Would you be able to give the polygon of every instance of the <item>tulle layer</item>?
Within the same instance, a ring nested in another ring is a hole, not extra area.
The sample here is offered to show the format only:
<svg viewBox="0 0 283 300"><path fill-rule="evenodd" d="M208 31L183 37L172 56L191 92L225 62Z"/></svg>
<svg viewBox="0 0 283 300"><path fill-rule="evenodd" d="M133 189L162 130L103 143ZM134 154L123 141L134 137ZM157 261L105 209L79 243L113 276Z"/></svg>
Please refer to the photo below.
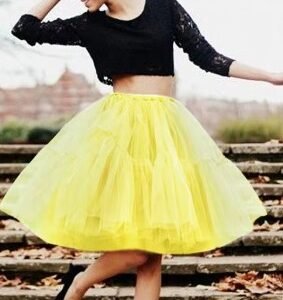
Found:
<svg viewBox="0 0 283 300"><path fill-rule="evenodd" d="M252 186L235 164L224 156L218 146L188 109L179 101L171 97L113 92L103 97L75 115L48 144L44 146L17 178L0 204L0 209L10 215L15 217L42 239L50 243L86 251L106 251L136 249L159 253L186 254L210 250L227 244L252 231L254 221L259 217L267 214L264 206Z"/></svg>

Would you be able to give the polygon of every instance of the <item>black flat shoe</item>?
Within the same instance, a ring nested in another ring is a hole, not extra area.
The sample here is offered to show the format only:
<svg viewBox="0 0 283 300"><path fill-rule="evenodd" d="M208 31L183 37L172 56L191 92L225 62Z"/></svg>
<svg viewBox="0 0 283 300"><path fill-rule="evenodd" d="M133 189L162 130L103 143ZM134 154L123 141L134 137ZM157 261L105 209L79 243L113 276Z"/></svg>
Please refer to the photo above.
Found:
<svg viewBox="0 0 283 300"><path fill-rule="evenodd" d="M73 265L71 262L68 272L63 275L62 282L64 284L62 289L56 297L55 300L64 300L64 298L75 276L80 272L84 271L86 269L82 266L78 265Z"/></svg>

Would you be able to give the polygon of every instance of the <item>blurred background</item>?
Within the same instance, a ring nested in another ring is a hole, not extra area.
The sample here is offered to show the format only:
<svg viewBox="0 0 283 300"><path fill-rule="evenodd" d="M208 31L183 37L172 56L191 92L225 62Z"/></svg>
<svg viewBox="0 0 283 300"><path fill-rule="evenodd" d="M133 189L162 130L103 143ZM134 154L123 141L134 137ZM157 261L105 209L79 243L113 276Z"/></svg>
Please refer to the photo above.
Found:
<svg viewBox="0 0 283 300"><path fill-rule="evenodd" d="M112 90L111 86L104 85L98 81L93 63L84 48L72 46L39 45L32 47L12 36L10 31L21 15L27 12L34 3L34 0L0 0L0 16L1 20L0 35L0 143L44 143L49 141L72 116ZM271 140L282 141L283 132L282 125L283 109L283 87L274 86L268 83L225 77L203 71L189 60L188 55L175 45L175 63L176 83L174 96L184 103L202 124L212 137L221 142L263 142ZM283 4L282 0L225 0L179 0L195 21L202 33L218 52L249 65L276 72L283 72L283 20L282 16ZM83 12L85 8L79 0L62 0L43 21L50 20L58 17L67 18ZM107 9L104 5L101 9Z"/></svg>

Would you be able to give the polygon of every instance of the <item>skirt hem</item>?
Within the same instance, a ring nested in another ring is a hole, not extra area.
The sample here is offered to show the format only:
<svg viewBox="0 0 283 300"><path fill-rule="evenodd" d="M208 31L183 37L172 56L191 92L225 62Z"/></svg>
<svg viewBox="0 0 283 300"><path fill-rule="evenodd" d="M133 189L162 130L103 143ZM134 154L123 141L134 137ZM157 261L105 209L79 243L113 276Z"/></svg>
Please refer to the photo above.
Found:
<svg viewBox="0 0 283 300"><path fill-rule="evenodd" d="M29 230L43 241L53 245L74 249L78 251L95 252L99 253L111 251L132 250L136 250L159 254L167 254L186 255L214 250L214 249L222 247L236 241L238 239L247 234L251 233L253 230L253 222L261 216L266 216L267 212L263 210L256 215L255 212L250 219L252 225L245 230L240 230L237 234L226 236L220 235L218 241L219 242L204 240L203 245L199 241L187 247L179 244L174 247L169 243L167 248L156 240L146 239L142 239L135 235L130 238L129 235L125 235L115 240L115 235L112 240L108 238L90 237L85 237L84 240L87 241L87 245L83 245L76 242L75 237L80 237L81 241L81 235L71 234L73 235L64 235L60 230L54 231L54 235L47 235L41 230L33 229L37 227L31 224L23 218L14 214L13 216L24 225ZM6 207L3 211L7 214L9 214L9 210ZM96 242L97 247L93 246Z"/></svg>

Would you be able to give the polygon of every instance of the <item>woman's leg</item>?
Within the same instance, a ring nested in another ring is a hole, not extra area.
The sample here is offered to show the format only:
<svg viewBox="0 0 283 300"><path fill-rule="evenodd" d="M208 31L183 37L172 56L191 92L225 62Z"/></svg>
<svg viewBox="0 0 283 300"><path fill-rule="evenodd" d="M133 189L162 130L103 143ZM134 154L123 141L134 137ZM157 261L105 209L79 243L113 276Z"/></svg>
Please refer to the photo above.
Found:
<svg viewBox="0 0 283 300"><path fill-rule="evenodd" d="M122 272L131 268L139 266L145 264L149 257L150 253L142 251L136 250L114 251L103 253L93 264L89 265L85 271L77 274L72 283L65 297L66 300L80 300L86 292L93 284L101 282L106 279Z"/></svg>
<svg viewBox="0 0 283 300"><path fill-rule="evenodd" d="M155 300L159 299L160 295L161 285L161 266L162 254L151 254L148 260L142 265L137 268L137 280L134 300L145 300L143 299L151 300Z"/></svg>

